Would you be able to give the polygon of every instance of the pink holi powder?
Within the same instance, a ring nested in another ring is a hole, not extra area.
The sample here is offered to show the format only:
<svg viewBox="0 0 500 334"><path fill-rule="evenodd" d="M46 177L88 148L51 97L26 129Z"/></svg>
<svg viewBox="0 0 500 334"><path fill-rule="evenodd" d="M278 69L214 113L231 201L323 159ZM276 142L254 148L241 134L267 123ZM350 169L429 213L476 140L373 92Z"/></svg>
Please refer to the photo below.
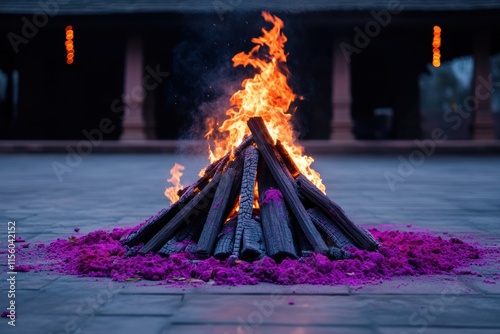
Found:
<svg viewBox="0 0 500 334"><path fill-rule="evenodd" d="M15 267L14 271L17 272L29 272L31 270L32 266L30 265L19 265Z"/></svg>
<svg viewBox="0 0 500 334"><path fill-rule="evenodd" d="M197 260L190 254L185 252L165 257L154 255L125 257L126 250L119 241L122 236L130 233L131 229L115 229L111 232L99 230L80 237L72 236L69 240L58 239L46 246L40 246L23 250L27 258L42 259L44 264L28 266L35 271L54 270L67 274L94 277L108 277L118 281L131 281L142 279L170 282L177 284L196 283L212 281L219 285L240 285L264 282L287 285L294 284L306 284L333 285L337 284L358 285L366 283L374 283L400 276L412 276L438 274L471 275L479 275L475 272L466 270L468 266L480 264L480 260L486 252L500 252L498 248L482 249L456 238L444 238L421 232L383 231L373 229L369 230L381 244L380 252L371 252L350 248L351 258L346 260L332 261L320 254L315 254L310 257L294 260L286 259L279 264L267 257L252 263L242 261L234 265L228 260L219 260L212 258L205 260Z"/></svg>
<svg viewBox="0 0 500 334"><path fill-rule="evenodd" d="M262 200L262 204L268 203L272 201L278 202L282 200L283 198L283 196L280 190L271 188L272 189L267 190L264 195L264 199Z"/></svg>

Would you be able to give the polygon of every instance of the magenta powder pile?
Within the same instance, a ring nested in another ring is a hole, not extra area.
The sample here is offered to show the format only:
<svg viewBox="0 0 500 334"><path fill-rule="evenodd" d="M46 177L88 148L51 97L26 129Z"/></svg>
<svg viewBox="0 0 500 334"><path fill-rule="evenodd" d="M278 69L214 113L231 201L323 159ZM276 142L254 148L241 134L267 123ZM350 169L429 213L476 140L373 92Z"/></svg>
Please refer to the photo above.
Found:
<svg viewBox="0 0 500 334"><path fill-rule="evenodd" d="M350 248L351 259L332 261L319 254L296 260L284 260L280 264L267 257L251 263L242 261L235 264L226 259L222 261L212 258L205 260L196 260L186 252L164 257L154 254L125 257L126 250L118 240L131 231L127 229L115 229L111 232L99 230L80 237L72 237L67 240L59 239L47 245L35 245L23 251L28 258L44 258L44 264L33 265L26 269L37 271L54 270L67 274L94 277L108 277L118 281L131 281L143 279L167 282L210 282L220 285L240 285L264 282L287 285L294 284L308 284L331 285L340 284L355 285L389 279L399 276L413 276L437 274L476 274L466 268L472 265L480 265L480 259L487 250L452 237L442 237L423 232L383 231L374 228L369 230L381 244L379 252L370 252Z"/></svg>

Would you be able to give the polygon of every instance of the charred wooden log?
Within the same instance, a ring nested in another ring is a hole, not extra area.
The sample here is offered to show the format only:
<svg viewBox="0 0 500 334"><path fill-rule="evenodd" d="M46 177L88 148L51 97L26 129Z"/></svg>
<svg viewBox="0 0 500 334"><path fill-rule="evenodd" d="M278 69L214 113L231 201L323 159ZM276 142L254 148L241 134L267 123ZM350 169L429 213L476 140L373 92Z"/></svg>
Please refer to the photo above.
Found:
<svg viewBox="0 0 500 334"><path fill-rule="evenodd" d="M233 217L233 218L223 225L222 230L218 237L219 237L215 249L214 253L214 257L218 259L226 259L232 254L234 246L235 231L236 229L237 216Z"/></svg>
<svg viewBox="0 0 500 334"><path fill-rule="evenodd" d="M243 231L242 243L241 250L241 259L245 260L250 261L256 260L262 258L266 253L264 238L261 225L258 221L254 219L245 220L245 225Z"/></svg>
<svg viewBox="0 0 500 334"><path fill-rule="evenodd" d="M169 255L173 254L178 253L185 250L188 246L193 244L198 238L202 230L206 217L205 215L200 215L196 220L185 227L178 232L169 240L166 243L160 250L158 253L161 255Z"/></svg>
<svg viewBox="0 0 500 334"><path fill-rule="evenodd" d="M253 117L247 123L253 135L254 139L275 180L284 196L288 206L297 220L304 233L316 252L325 254L328 249L321 235L317 230L311 220L306 210L302 204L295 189L295 184L291 181L293 178L286 167L280 155L276 150L271 137L261 117Z"/></svg>
<svg viewBox="0 0 500 334"><path fill-rule="evenodd" d="M243 159L240 157L234 161L230 162L222 177L216 192L204 226L196 247L194 247L193 253L202 258L207 258L211 255L215 245L216 239L222 225L227 218L228 215L235 205L240 191L242 179L242 171Z"/></svg>
<svg viewBox="0 0 500 334"><path fill-rule="evenodd" d="M254 192L259 155L257 150L254 146L250 146L244 150L244 157L245 159L243 169L243 174L241 184L240 199L235 239L233 251L233 255L237 257L239 256L243 236L243 232L247 224L251 224L250 220L252 219L254 198Z"/></svg>
<svg viewBox="0 0 500 334"><path fill-rule="evenodd" d="M235 152L229 152L223 157L214 162L205 168L203 176L191 185L182 189L178 190L178 195L181 196L188 190L193 189L197 189L202 190L213 176L217 172L221 172L227 164L228 161L232 154L235 157L239 156L243 151L244 149L253 143L253 138L250 134L250 136L246 137L234 151Z"/></svg>
<svg viewBox="0 0 500 334"><path fill-rule="evenodd" d="M319 208L315 207L307 210L309 213L312 221L325 236L327 240L328 245L330 246L326 256L333 260L346 259L350 257L350 253L343 248L349 246L354 246L350 240L336 227L334 223L330 221L322 211Z"/></svg>
<svg viewBox="0 0 500 334"><path fill-rule="evenodd" d="M333 246L331 246L328 251L327 253L327 257L332 260L336 260L347 259L351 257L351 254L346 250Z"/></svg>
<svg viewBox="0 0 500 334"><path fill-rule="evenodd" d="M147 220L145 224L136 231L131 233L128 235L123 237L120 241L123 245L130 246L134 246L139 244L148 242L155 235L175 216L193 199L198 192L192 189L187 193L186 193L168 209L163 209L156 215Z"/></svg>
<svg viewBox="0 0 500 334"><path fill-rule="evenodd" d="M299 192L306 198L320 208L323 212L351 241L355 246L361 249L374 251L378 249L379 245L374 238L367 235L367 233L357 226L349 219L338 205L332 201L316 187L303 175L299 175L297 178L297 183L299 187Z"/></svg>
<svg viewBox="0 0 500 334"><path fill-rule="evenodd" d="M254 140L252 135L250 135L245 138L233 152L229 152L221 159L226 161L230 158L232 154L234 158L235 158L239 156L245 151L248 146L253 144ZM221 171L221 168L223 168L222 164L218 169L217 171Z"/></svg>
<svg viewBox="0 0 500 334"><path fill-rule="evenodd" d="M277 186L264 161L262 159L259 163L258 176L259 204L263 231L267 255L278 261L288 258L295 259L297 255L294 245L289 214L282 194Z"/></svg>
<svg viewBox="0 0 500 334"><path fill-rule="evenodd" d="M354 246L353 244L339 229L319 208L315 207L307 210L313 222L316 226L326 237L331 246L334 246L338 248L342 248L348 246Z"/></svg>
<svg viewBox="0 0 500 334"><path fill-rule="evenodd" d="M276 145L276 149L279 154L281 157L284 163L291 175L294 179L299 175L300 175L300 171L299 169L291 157L286 149L281 142L281 141L277 140Z"/></svg>
<svg viewBox="0 0 500 334"><path fill-rule="evenodd" d="M187 225L196 220L198 216L206 214L209 209L221 178L221 174L217 174L205 188L201 191L186 205L152 238L139 250L139 254L146 254L152 251L157 252L179 229L183 223Z"/></svg>
<svg viewBox="0 0 500 334"><path fill-rule="evenodd" d="M313 246L311 244L308 240L305 234L301 228L297 221L293 221L292 224L292 229L293 234L295 237L295 242L298 254L301 257L307 257L311 256L314 252Z"/></svg>

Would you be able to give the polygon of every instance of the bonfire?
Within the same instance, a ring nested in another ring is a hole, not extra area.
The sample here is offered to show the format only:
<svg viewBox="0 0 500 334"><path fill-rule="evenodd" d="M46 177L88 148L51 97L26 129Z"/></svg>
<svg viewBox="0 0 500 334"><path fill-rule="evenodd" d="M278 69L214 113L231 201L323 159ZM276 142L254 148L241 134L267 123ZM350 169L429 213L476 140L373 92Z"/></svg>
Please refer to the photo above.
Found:
<svg viewBox="0 0 500 334"><path fill-rule="evenodd" d="M181 186L180 178L185 167L176 163L171 170L172 177L168 180L174 185L165 190L165 194L171 201L171 206L162 210L120 241L129 248L129 255L154 252L167 256L174 253L187 252L198 258L203 259L213 256L217 258L252 261L267 256L278 261L308 256L313 252L327 255L331 260L349 257L349 246L364 250L376 251L379 245L369 232L353 223L338 205L328 198L319 173L311 167L314 158L305 155L290 121L293 115L292 104L297 97L288 84L286 63L287 57L284 47L287 39L282 31L284 27L283 20L266 12L262 12L264 20L273 25L269 30L262 28L262 36L251 39L254 46L250 51L236 54L232 60L234 66L252 66L255 70L255 75L242 81L242 88L232 95L225 120L220 124L210 119L206 135L210 165L200 172L200 179L186 187Z"/></svg>

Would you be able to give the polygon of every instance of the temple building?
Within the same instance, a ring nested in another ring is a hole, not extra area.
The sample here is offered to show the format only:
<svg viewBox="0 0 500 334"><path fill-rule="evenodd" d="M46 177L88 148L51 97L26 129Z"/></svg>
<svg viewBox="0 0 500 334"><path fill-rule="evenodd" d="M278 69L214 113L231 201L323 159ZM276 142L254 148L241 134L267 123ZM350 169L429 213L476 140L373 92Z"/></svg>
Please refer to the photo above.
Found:
<svg viewBox="0 0 500 334"><path fill-rule="evenodd" d="M307 1L177 0L105 0L1 0L0 9L0 139L62 140L88 138L97 132L108 140L136 140L201 138L204 122L211 113L223 113L228 106L229 96L240 87L242 79L252 73L249 69L232 67L231 58L237 53L252 49L251 38L260 35L261 27L269 27L259 14L263 9L280 17L285 23L284 33L287 37L289 83L299 97L294 104L296 126L302 139L368 140L432 138L438 128L451 139L500 139L500 27L497 23L500 16L500 2L489 0L439 1L413 0L317 0Z"/></svg>

